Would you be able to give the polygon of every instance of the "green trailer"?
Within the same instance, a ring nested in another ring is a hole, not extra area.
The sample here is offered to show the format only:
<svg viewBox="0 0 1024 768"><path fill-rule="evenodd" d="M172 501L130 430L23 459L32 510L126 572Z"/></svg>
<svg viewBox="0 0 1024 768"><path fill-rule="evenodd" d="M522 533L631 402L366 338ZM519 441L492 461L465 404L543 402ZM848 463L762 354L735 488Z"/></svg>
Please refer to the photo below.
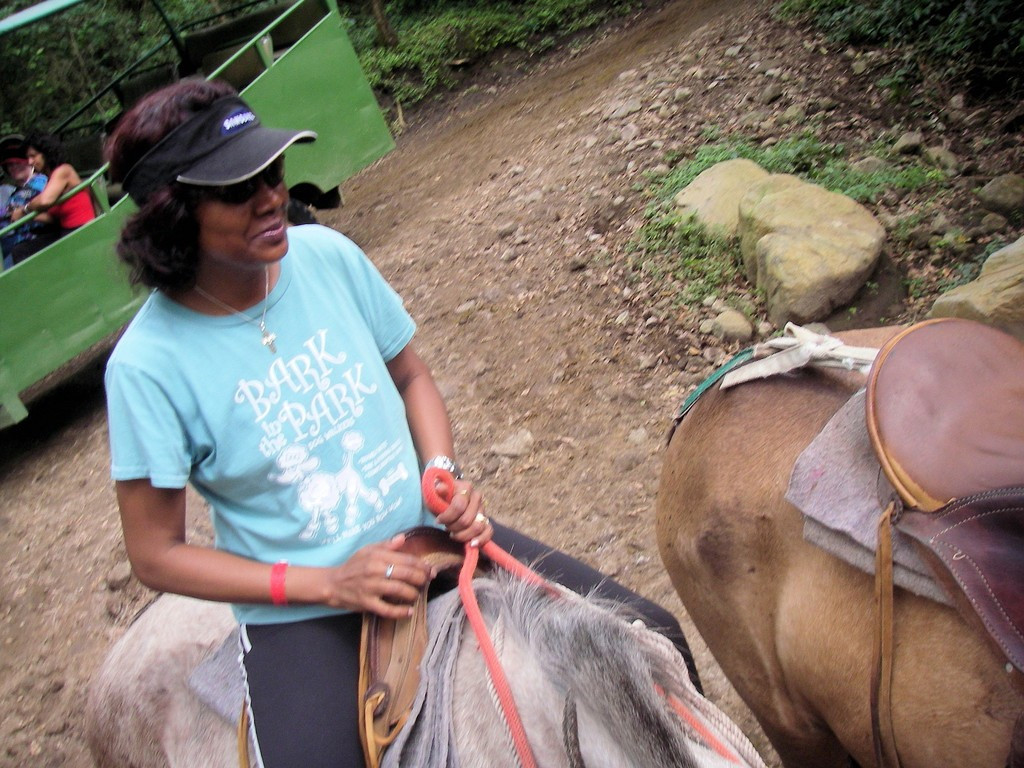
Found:
<svg viewBox="0 0 1024 768"><path fill-rule="evenodd" d="M89 130L89 109L113 93L125 108L149 90L183 76L219 77L232 82L268 126L315 130L319 136L317 142L295 145L288 151L287 182L293 197L307 204L326 207L339 204L339 184L395 147L392 137L346 33L336 0L301 0L275 4L253 2L206 18L175 25L156 1L151 0L167 25L167 33L145 57L98 90L53 132L67 137L72 160L94 197L98 217L21 263L0 273L0 429L26 418L30 396L73 363L111 338L132 318L145 296L131 289L113 251L122 224L134 210L133 203L108 182L98 151L113 118L100 123L98 130ZM6 34L91 0L49 0L0 20L0 40Z"/></svg>

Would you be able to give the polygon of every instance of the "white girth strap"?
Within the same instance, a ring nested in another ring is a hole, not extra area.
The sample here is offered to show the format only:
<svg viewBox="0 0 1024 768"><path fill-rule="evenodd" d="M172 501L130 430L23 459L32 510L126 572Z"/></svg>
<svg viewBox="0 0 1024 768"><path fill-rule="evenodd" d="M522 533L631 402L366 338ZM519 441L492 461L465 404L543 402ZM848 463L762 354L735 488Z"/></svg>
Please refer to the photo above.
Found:
<svg viewBox="0 0 1024 768"><path fill-rule="evenodd" d="M867 373L878 352L876 348L847 346L838 338L821 334L788 322L784 330L784 335L754 346L754 360L730 372L723 377L720 388L725 389L749 381L789 372L806 366L838 368Z"/></svg>

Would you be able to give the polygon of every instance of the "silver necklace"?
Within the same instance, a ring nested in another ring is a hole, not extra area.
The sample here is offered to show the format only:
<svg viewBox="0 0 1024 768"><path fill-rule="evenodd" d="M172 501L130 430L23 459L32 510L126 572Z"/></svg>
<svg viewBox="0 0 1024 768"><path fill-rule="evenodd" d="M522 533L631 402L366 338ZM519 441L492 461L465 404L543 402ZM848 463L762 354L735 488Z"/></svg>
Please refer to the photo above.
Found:
<svg viewBox="0 0 1024 768"><path fill-rule="evenodd" d="M262 337L261 342L272 354L276 354L276 335L268 330L265 323L269 294L269 268L265 267L266 285L264 303L261 318L257 320L247 314L235 309L204 290L197 285L193 287L196 292L219 307L239 316L247 322L258 327Z"/></svg>

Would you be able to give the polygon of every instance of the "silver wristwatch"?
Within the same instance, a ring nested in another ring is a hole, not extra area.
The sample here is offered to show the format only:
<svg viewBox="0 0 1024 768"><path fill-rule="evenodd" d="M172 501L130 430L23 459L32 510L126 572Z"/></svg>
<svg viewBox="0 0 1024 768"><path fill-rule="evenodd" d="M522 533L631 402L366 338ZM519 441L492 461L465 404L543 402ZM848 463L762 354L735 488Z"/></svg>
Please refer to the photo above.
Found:
<svg viewBox="0 0 1024 768"><path fill-rule="evenodd" d="M443 455L437 455L426 462L423 468L424 472L428 469L435 467L446 471L452 474L455 479L463 479L463 474L457 463L450 457Z"/></svg>

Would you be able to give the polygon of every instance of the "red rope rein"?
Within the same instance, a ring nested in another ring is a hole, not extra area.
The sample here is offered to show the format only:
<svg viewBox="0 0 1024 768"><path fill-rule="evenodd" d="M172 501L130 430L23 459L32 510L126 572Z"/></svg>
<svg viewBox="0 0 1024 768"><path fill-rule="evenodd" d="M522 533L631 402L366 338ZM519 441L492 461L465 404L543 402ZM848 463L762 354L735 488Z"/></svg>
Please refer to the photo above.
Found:
<svg viewBox="0 0 1024 768"><path fill-rule="evenodd" d="M476 636L518 756L523 768L538 768L510 687L491 639L476 598L472 583L481 550L488 559L526 582L542 587L554 596L559 596L559 592L544 578L516 559L491 540L479 548L466 544L464 561L458 579L458 591L469 622ZM437 515L445 511L454 495L454 477L445 470L433 466L423 474L422 490L427 507ZM694 716L680 700L655 683L655 690L665 698L677 716L688 723L705 741L710 748L731 763L740 764L739 758Z"/></svg>
<svg viewBox="0 0 1024 768"><path fill-rule="evenodd" d="M478 564L480 549L467 543L465 547L465 556L458 580L458 591L469 622L476 636L518 756L523 768L538 768L533 754L510 687L490 637L473 589L472 581ZM424 498L429 509L436 513L445 512L454 494L454 476L442 469L433 467L425 471L422 482ZM493 541L489 541L481 548L490 560L527 581L551 589L545 580L496 545Z"/></svg>

